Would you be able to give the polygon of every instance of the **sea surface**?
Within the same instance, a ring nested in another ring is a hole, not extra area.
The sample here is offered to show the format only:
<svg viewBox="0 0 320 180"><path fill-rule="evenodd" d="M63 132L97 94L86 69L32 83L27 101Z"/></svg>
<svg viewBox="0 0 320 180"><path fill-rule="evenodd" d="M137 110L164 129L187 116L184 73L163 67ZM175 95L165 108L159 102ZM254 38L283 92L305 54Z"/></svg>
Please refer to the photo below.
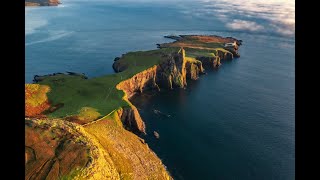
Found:
<svg viewBox="0 0 320 180"><path fill-rule="evenodd" d="M191 180L195 179L242 180L290 180L295 179L295 45L294 31L295 25L294 1L278 0L263 1L255 0L185 0L157 0L152 2L145 0L63 0L59 7L25 7L25 42L26 58L25 83L31 83L34 75L44 75L50 73L70 71L85 73L89 78L114 73L112 68L113 58L130 51L155 49L157 43L168 42L172 40L163 38L164 35L195 34L210 34L235 37L244 41L240 49L241 57L232 61L224 61L218 70L207 70L207 74L202 76L196 81L188 81L187 89L165 90L158 93L148 93L134 97L132 101L138 108L146 124L148 134L145 138L149 145L163 161L171 175L176 179ZM161 137L157 140L153 135L153 131L157 131Z"/></svg>

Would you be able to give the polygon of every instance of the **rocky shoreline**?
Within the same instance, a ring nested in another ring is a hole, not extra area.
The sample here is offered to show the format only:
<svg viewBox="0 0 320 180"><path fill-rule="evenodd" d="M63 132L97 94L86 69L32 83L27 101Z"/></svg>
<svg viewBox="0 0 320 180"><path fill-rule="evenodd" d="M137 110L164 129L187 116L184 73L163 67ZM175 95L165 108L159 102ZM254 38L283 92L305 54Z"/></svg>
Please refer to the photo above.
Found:
<svg viewBox="0 0 320 180"><path fill-rule="evenodd" d="M25 6L57 6L62 3L58 0L25 0Z"/></svg>

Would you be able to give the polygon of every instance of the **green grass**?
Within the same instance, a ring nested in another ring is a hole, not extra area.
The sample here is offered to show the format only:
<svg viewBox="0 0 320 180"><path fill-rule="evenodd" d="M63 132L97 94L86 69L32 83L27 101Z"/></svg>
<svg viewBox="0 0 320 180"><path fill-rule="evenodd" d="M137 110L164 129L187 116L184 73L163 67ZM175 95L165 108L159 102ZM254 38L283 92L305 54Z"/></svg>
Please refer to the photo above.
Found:
<svg viewBox="0 0 320 180"><path fill-rule="evenodd" d="M179 48L164 48L166 49L161 49L149 51L145 51L131 52L126 54L120 59L120 63L128 63L128 68L124 71L119 73L88 79L84 79L78 76L73 76L61 74L44 78L39 84L44 84L50 86L51 90L48 94L48 98L53 106L59 103L63 103L64 106L47 115L50 117L62 117L74 115L77 115L82 107L90 107L96 109L101 115L105 115L111 112L111 111L120 107L125 107L130 105L127 102L123 100L124 92L117 90L116 85L122 81L130 78L136 74L155 65L160 63L163 60L162 53L169 53L177 51Z"/></svg>
<svg viewBox="0 0 320 180"><path fill-rule="evenodd" d="M180 42L191 44L195 46L203 47L208 48L222 48L224 47L224 43L208 42L204 42L193 39L189 40L183 40Z"/></svg>
<svg viewBox="0 0 320 180"><path fill-rule="evenodd" d="M179 43L183 43L187 45L190 45L205 48L224 48L224 43L218 42L205 42L191 36L184 36L184 38L178 41L177 41L170 43L164 43L162 47L172 47L179 46ZM187 47L186 45L185 47Z"/></svg>
<svg viewBox="0 0 320 180"><path fill-rule="evenodd" d="M185 48L186 52L186 56L189 57L195 58L198 57L202 56L205 57L214 57L216 53L216 51L214 50L201 49L191 48Z"/></svg>
<svg viewBox="0 0 320 180"><path fill-rule="evenodd" d="M75 170L70 170L72 171L68 174L61 177L59 178L62 180L71 180L75 178L80 172L80 169L73 169Z"/></svg>

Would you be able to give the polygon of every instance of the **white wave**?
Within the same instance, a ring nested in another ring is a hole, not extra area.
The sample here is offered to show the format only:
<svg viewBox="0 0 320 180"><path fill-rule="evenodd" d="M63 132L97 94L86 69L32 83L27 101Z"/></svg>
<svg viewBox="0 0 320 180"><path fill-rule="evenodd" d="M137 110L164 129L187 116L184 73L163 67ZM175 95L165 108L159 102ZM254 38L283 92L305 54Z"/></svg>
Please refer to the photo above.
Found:
<svg viewBox="0 0 320 180"><path fill-rule="evenodd" d="M72 31L68 32L64 31L54 31L56 32L51 32L49 33L49 37L39 40L27 43L25 43L25 46L33 45L35 44L47 42L56 40L64 37L69 35L73 33Z"/></svg>

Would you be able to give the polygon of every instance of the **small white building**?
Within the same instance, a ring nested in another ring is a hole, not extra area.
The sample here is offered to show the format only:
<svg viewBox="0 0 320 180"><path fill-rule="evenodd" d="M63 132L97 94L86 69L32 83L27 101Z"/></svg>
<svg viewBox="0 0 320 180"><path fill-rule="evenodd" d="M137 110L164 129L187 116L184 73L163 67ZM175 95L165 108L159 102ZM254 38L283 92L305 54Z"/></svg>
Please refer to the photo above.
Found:
<svg viewBox="0 0 320 180"><path fill-rule="evenodd" d="M237 44L235 40L233 43L227 43L226 42L225 47L237 47Z"/></svg>

